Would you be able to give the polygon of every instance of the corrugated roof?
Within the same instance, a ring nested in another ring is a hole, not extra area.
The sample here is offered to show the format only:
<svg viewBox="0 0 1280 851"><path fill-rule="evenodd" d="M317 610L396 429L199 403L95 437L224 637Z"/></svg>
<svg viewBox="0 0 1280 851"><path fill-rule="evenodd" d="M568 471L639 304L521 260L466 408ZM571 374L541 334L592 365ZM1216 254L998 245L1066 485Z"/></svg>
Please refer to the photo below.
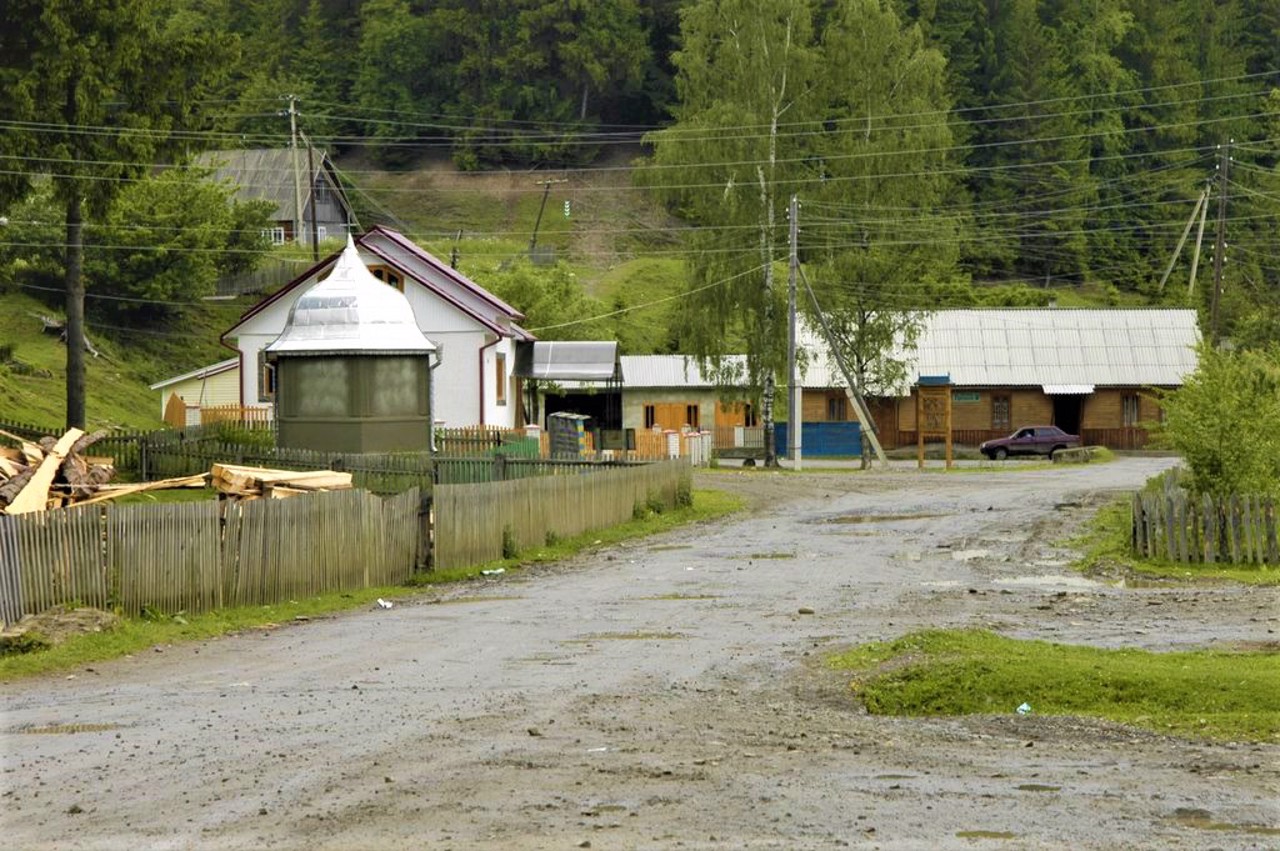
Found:
<svg viewBox="0 0 1280 851"><path fill-rule="evenodd" d="M909 355L911 384L921 375L949 374L955 386L1041 386L1045 385L1176 386L1196 367L1195 345L1200 341L1195 311L1180 309L965 309L937 311L927 317L914 354ZM808 328L802 335L802 344L811 352L811 363L803 378L806 387L843 386L836 364L828 362L820 335Z"/></svg>
<svg viewBox="0 0 1280 851"><path fill-rule="evenodd" d="M720 386L713 376L707 375L700 369L696 359L683 355L646 355L642 356L621 356L621 361L624 386L631 388L652 387L688 387L711 388ZM745 356L733 355L724 359L724 366L745 375Z"/></svg>

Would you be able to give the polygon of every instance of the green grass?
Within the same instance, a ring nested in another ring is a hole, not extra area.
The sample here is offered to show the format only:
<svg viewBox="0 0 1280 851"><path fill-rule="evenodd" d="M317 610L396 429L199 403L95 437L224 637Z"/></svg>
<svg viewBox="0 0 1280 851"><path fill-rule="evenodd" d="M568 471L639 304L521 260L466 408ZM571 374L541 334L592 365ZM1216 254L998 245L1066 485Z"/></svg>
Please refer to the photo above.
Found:
<svg viewBox="0 0 1280 851"><path fill-rule="evenodd" d="M86 358L87 415L89 427L157 428L162 425L159 392L148 389L151 383L228 358L232 353L217 342L220 334L234 323L249 301L242 299L223 302L208 302L190 310L189 315L169 326L141 325L135 332L99 328L91 316L88 336L102 356ZM0 341L13 347L12 359L22 365L0 363L0 399L4 400L0 416L56 430L65 422L65 347L55 336L42 333L41 314L61 318L63 313L20 291L0 294ZM124 320L111 320L112 325L123 324Z"/></svg>
<svg viewBox="0 0 1280 851"><path fill-rule="evenodd" d="M903 716L946 716L976 714L1011 714L1025 702L1035 714L1096 717L1165 733L1222 740L1280 741L1280 706L1275 699L1275 684L1280 681L1280 656L1275 652L1231 652L1207 651L1156 653L1138 650L1110 650L1007 638L982 630L916 632L894 641L869 644L831 658L829 665L852 676L851 688L872 714Z"/></svg>
<svg viewBox="0 0 1280 851"><path fill-rule="evenodd" d="M1102 505L1091 520L1085 534L1068 542L1081 550L1083 554L1074 567L1086 573L1105 574L1123 573L1155 580L1178 582L1212 582L1231 581L1249 585L1266 586L1280 585L1280 570L1273 567L1212 564L1185 564L1158 559L1139 559L1133 553L1130 546L1132 525L1131 505L1128 499L1119 499Z"/></svg>
<svg viewBox="0 0 1280 851"><path fill-rule="evenodd" d="M153 620L126 618L117 628L105 632L80 635L49 649L28 654L0 657L0 680L67 670L147 650L157 645L213 638L222 635L253 629L263 629L294 622L297 617L313 618L339 611L369 606L378 598L397 598L415 593L414 589L401 586L393 586L336 593L273 605L232 608L201 614L157 618Z"/></svg>
<svg viewBox="0 0 1280 851"><path fill-rule="evenodd" d="M370 605L379 597L390 599L421 593L419 586L439 584L480 577L481 571L501 567L509 571L526 564L558 560L592 548L674 529L680 525L723 517L742 508L742 499L717 490L694 490L692 506L668 510L610 528L570 538L515 559L461 569L426 573L409 585L385 587L330 594L275 605L235 608L177 618L126 619L113 631L77 636L54 648L20 655L0 656L0 680L64 671L146 650L157 645L204 639L246 630L268 628L292 622L299 616L309 618ZM211 490L160 491L165 495L185 494L192 499L210 499Z"/></svg>
<svg viewBox="0 0 1280 851"><path fill-rule="evenodd" d="M421 574L414 580L416 584L429 585L482 577L482 571L501 569L509 572L528 565L560 560L599 546L608 546L623 541L665 532L686 524L717 519L741 510L746 503L740 496L713 489L698 489L693 491L693 506L669 509L661 513L648 513L644 518L631 520L614 527L588 532L519 554L514 557L479 565L442 570Z"/></svg>

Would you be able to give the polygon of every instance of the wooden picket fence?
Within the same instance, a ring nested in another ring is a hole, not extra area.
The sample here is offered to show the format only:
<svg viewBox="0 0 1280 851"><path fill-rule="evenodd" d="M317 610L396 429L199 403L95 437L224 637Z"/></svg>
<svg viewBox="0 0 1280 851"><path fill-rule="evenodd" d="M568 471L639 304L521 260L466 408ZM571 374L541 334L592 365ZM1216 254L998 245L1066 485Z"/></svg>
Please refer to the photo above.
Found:
<svg viewBox="0 0 1280 851"><path fill-rule="evenodd" d="M269 604L330 592L401 583L409 578L420 556L420 498L416 488L385 499L361 490L332 491L283 500L215 501L146 505L100 504L0 518L0 615L7 624L59 604L121 609L132 616L147 610L166 613L208 611L232 606Z"/></svg>
<svg viewBox="0 0 1280 851"><path fill-rule="evenodd" d="M1280 566L1276 499L1269 497L1234 495L1224 499L1214 499L1207 495L1198 498L1181 489L1166 488L1163 492L1134 493L1132 504L1132 549L1137 556L1183 563L1219 563Z"/></svg>
<svg viewBox="0 0 1280 851"><path fill-rule="evenodd" d="M590 530L603 528L630 520L637 504L645 504L652 498L669 507L675 505L682 480L690 474L689 461L680 459L616 469L582 466L583 475L552 475L483 484L439 485L434 491L434 566L439 569L470 566L503 558L505 545L524 551L545 545L549 536L568 537Z"/></svg>

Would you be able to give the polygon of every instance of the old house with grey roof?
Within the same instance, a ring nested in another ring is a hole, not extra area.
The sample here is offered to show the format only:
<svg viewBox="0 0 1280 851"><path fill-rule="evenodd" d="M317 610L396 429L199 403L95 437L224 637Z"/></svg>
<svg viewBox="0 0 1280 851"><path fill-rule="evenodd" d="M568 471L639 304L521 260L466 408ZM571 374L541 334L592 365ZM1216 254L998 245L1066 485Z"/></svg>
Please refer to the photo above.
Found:
<svg viewBox="0 0 1280 851"><path fill-rule="evenodd" d="M242 149L206 152L196 157L197 164L213 170L212 179L235 186L237 200L265 200L275 205L271 218L270 235L273 243L278 245L296 241L305 244L326 239L343 238L358 229L358 223L331 161L324 151L314 148L275 148L271 149Z"/></svg>

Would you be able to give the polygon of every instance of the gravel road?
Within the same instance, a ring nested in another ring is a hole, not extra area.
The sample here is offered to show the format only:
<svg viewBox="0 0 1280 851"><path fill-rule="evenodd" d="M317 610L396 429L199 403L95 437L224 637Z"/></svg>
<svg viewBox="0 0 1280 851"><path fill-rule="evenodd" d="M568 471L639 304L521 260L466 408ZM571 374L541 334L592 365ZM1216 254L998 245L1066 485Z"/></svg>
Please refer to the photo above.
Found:
<svg viewBox="0 0 1280 851"><path fill-rule="evenodd" d="M1249 641L1277 647L1280 591L1229 586L1121 587L1072 575L1065 543L1105 494L1137 486L1169 461L1127 457L1105 465L944 475L899 469L869 473L711 472L698 484L741 491L754 505L747 514L481 582L464 583L381 609L152 651L62 676L0 684L0 799L5 849L419 849L754 849L865 848L1244 849L1280 847L1280 744L1205 744L1083 719L1015 714L927 720L866 716L821 660L843 647L927 627L985 626L1013 636L1158 650Z"/></svg>

